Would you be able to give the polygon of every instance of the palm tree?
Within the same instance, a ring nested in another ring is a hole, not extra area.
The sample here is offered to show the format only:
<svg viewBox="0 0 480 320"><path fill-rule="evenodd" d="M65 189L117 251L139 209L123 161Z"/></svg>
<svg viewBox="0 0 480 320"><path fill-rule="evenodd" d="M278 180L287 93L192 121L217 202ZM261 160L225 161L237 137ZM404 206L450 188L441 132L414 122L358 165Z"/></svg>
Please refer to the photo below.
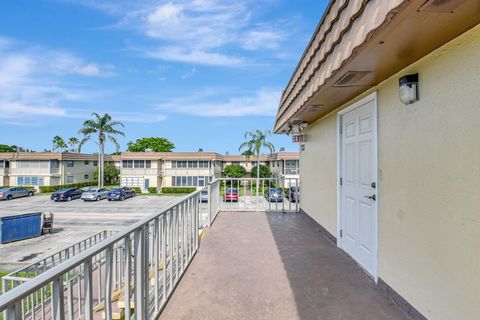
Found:
<svg viewBox="0 0 480 320"><path fill-rule="evenodd" d="M245 139L250 139L240 145L239 151L246 150L246 153L255 155L257 159L257 168L256 195L258 196L259 187L260 167L260 153L263 148L268 149L271 154L276 150L273 144L267 141L267 137L271 135L271 133L269 130L265 131L261 131L257 129L254 132L248 131L245 134Z"/></svg>
<svg viewBox="0 0 480 320"><path fill-rule="evenodd" d="M75 150L76 152L75 147L76 145L80 143L79 142L78 138L74 137L70 137L72 138L69 138L68 144L70 145L74 152ZM80 150L77 151L80 152Z"/></svg>
<svg viewBox="0 0 480 320"><path fill-rule="evenodd" d="M93 119L87 120L83 123L83 127L78 132L84 136L79 145L79 149L85 143L91 139L92 134L96 135L98 142L94 141L99 145L99 177L98 186L103 188L104 182L104 149L106 140L108 140L114 144L118 153L120 146L114 135L126 136L123 132L116 129L119 126L124 127L123 123L117 121L113 121L110 115L107 113L101 116L96 113L92 113Z"/></svg>
<svg viewBox="0 0 480 320"><path fill-rule="evenodd" d="M65 149L67 145L66 144L62 137L61 137L57 135L57 136L54 137L52 141L53 145L53 149L54 151L58 149L60 149L61 153Z"/></svg>

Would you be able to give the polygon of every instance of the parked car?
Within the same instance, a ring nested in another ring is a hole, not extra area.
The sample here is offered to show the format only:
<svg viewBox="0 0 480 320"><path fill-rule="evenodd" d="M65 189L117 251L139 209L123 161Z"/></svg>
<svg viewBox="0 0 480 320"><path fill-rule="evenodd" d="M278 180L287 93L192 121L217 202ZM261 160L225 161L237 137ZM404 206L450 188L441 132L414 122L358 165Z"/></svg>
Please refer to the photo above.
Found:
<svg viewBox="0 0 480 320"><path fill-rule="evenodd" d="M299 199L300 190L299 189L297 186L291 186L290 188L289 186L286 196L290 201L291 202L297 202Z"/></svg>
<svg viewBox="0 0 480 320"><path fill-rule="evenodd" d="M265 198L270 202L283 202L283 192L279 189L274 188L270 188L266 191L265 192Z"/></svg>
<svg viewBox="0 0 480 320"><path fill-rule="evenodd" d="M227 202L238 202L239 197L238 190L237 188L227 188L224 195L224 201Z"/></svg>
<svg viewBox="0 0 480 320"><path fill-rule="evenodd" d="M109 191L109 189L103 188L92 188L85 190L82 194L81 199L85 201L99 201L103 199L107 199Z"/></svg>
<svg viewBox="0 0 480 320"><path fill-rule="evenodd" d="M64 188L66 189L62 189L55 192L51 195L51 199L55 201L70 201L74 199L80 199L83 191L79 188Z"/></svg>
<svg viewBox="0 0 480 320"><path fill-rule="evenodd" d="M107 197L108 201L117 200L123 201L127 198L134 197L135 195L135 191L127 187L121 187L119 188L114 188L109 191Z"/></svg>
<svg viewBox="0 0 480 320"><path fill-rule="evenodd" d="M209 199L208 190L202 190L200 194L200 201L203 202L208 202Z"/></svg>
<svg viewBox="0 0 480 320"><path fill-rule="evenodd" d="M3 187L5 188L0 188L0 200L10 200L16 198L22 197L33 196L34 192L31 190L21 187Z"/></svg>

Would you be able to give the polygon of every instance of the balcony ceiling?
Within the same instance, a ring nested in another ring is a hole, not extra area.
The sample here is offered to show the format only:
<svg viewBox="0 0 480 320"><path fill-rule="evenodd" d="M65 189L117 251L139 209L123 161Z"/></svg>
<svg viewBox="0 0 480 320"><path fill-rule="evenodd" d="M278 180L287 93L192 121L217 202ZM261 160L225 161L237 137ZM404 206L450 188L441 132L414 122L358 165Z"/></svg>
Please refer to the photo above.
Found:
<svg viewBox="0 0 480 320"><path fill-rule="evenodd" d="M377 85L394 74L473 27L480 23L480 0L417 0L405 1L398 0L346 1L332 0L323 18L283 94L277 115L274 133L287 133L290 125L305 122L310 123L318 119L372 87Z"/></svg>

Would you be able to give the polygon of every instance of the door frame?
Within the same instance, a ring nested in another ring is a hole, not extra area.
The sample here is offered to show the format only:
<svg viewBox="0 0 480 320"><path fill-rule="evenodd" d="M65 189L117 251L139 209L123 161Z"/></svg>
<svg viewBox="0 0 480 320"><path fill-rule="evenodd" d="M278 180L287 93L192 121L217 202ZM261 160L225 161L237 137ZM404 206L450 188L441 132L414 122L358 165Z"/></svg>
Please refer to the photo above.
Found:
<svg viewBox="0 0 480 320"><path fill-rule="evenodd" d="M340 236L342 224L342 188L340 183L342 167L342 135L341 128L343 115L347 113L363 106L368 103L373 102L374 106L373 111L373 128L374 130L373 135L374 157L373 171L377 174L375 176L376 190L376 200L374 205L375 209L374 226L373 228L374 232L374 243L373 247L375 260L373 274L371 274L376 284L378 280L378 210L379 206L378 204L380 199L379 195L378 172L378 127L377 123L378 107L377 91L376 91L343 109L337 112L337 246L343 249L342 243L343 239Z"/></svg>

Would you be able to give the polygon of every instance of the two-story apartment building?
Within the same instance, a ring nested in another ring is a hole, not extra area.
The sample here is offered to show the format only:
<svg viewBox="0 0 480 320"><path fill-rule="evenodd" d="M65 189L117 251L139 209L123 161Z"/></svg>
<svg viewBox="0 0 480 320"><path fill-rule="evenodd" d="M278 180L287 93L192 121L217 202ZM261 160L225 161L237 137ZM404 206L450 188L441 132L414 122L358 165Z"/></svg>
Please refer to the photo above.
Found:
<svg viewBox="0 0 480 320"><path fill-rule="evenodd" d="M98 165L98 156L91 154L65 153L35 152L20 152L18 153L4 153L0 154L0 180L4 186L50 186L66 184L86 182L94 180L94 173Z"/></svg>
<svg viewBox="0 0 480 320"><path fill-rule="evenodd" d="M159 190L164 187L202 187L212 180L221 176L222 163L222 159L221 155L210 152L127 152L120 155L121 167L121 185L126 186L139 187L143 190L148 190L149 187L155 187Z"/></svg>
<svg viewBox="0 0 480 320"><path fill-rule="evenodd" d="M203 187L211 181L222 176L223 169L226 165L237 164L244 166L249 173L256 164L256 158L239 155L228 155L224 156L213 152L126 152L116 156L105 156L105 162L115 164L120 170L120 186L139 187L146 192L151 186L160 190L164 187ZM0 153L0 185L9 186L50 186L93 181L98 164L98 155L90 154L33 152L26 153ZM270 155L262 155L259 163L270 167L275 177L298 177L298 153L282 152Z"/></svg>

